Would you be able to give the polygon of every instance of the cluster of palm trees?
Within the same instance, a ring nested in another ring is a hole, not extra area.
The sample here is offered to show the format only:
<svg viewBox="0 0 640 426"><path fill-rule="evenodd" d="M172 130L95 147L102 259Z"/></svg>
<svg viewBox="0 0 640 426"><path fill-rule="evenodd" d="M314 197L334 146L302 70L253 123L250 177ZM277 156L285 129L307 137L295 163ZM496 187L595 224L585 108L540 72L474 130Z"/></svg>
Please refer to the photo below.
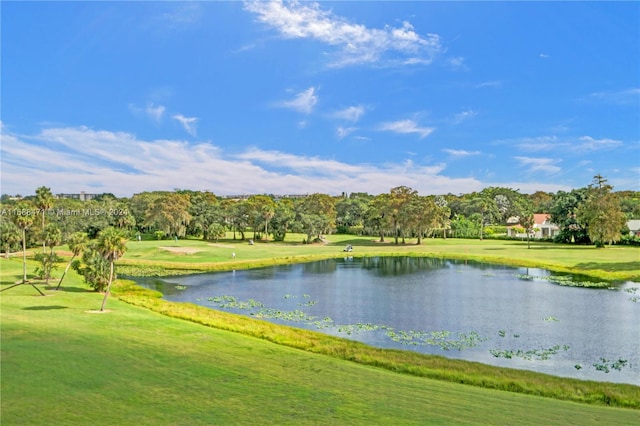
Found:
<svg viewBox="0 0 640 426"><path fill-rule="evenodd" d="M31 284L41 295L45 295L34 283L29 281L27 275L27 231L32 226L38 215L42 214L42 236L43 252L39 259L43 265L42 274L47 284L54 261L57 257L54 252L53 248L62 242L62 234L59 228L45 223L45 212L53 206L53 196L48 188L43 187L36 189L36 199L34 204L18 203L9 213L11 220L21 232L22 252L23 263L22 280L16 284L2 290L6 290L20 284ZM71 235L67 242L72 253L71 259L67 265L57 285L56 290L60 288L64 278L77 256L90 250L93 254L101 257L109 266L109 271L106 279L107 283L100 311L104 310L114 277L114 263L125 253L127 238L121 229L110 227L99 232L97 240L90 244L86 233L78 232ZM47 246L50 247L50 253L46 252Z"/></svg>

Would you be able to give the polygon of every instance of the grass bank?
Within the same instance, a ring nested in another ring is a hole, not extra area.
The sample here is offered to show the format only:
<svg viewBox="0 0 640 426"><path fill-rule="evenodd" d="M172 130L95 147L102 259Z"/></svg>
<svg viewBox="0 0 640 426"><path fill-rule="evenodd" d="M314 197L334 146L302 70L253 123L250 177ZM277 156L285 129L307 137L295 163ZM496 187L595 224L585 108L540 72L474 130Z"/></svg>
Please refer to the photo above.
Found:
<svg viewBox="0 0 640 426"><path fill-rule="evenodd" d="M226 239L218 243L209 243L199 240L161 241L133 241L128 244L128 251L119 262L121 272L132 275L164 275L253 268L257 267L343 257L348 254L341 250L349 243L355 248L348 256L403 255L472 260L482 262L524 267L549 269L553 271L584 275L599 280L640 281L640 248L628 246L610 246L600 249L594 247L532 242L530 250L525 241L442 239L427 239L417 246L414 240L407 240L405 244L381 243L376 238L347 235L332 235L327 237L327 243L311 244L301 244L302 235L292 234L283 242L260 242L250 245L246 241Z"/></svg>
<svg viewBox="0 0 640 426"><path fill-rule="evenodd" d="M108 301L109 314L88 313L100 306L101 295L90 291L78 276L71 272L60 291L45 289L45 298L26 285L3 292L0 300L2 418L2 425L85 424L105 425L122 424L157 425L183 424L196 425L223 424L354 424L514 424L530 425L555 424L593 425L597 424L636 425L639 411L598 405L640 399L637 386L591 383L605 398L590 405L430 379L409 370L425 368L463 377L476 375L475 368L487 368L487 376L497 374L507 378L511 371L456 361L457 367L443 359L424 357L423 365L414 359L403 359L404 353L382 351L339 339L191 306L164 302L151 292L119 282L119 296ZM0 264L0 288L5 288L21 277L20 261L1 259ZM589 392L576 381L557 379L572 394L584 393L585 401ZM154 305L164 315L123 301ZM375 365L392 361L403 374ZM297 339L304 350L282 344ZM549 377L529 372L525 374L540 379ZM187 321L167 315L193 317ZM323 350L335 352L331 357L321 354ZM228 330L245 327L243 334ZM458 374L447 371L458 368Z"/></svg>

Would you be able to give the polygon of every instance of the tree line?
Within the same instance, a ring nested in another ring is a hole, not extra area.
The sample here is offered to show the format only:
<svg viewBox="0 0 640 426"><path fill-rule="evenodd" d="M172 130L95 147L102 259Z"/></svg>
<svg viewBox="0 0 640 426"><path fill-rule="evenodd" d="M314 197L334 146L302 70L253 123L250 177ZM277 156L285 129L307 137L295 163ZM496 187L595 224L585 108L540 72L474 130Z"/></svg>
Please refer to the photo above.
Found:
<svg viewBox="0 0 640 426"><path fill-rule="evenodd" d="M422 195L408 186L399 186L377 195L359 192L337 196L318 193L296 198L279 197L263 194L240 199L223 198L206 191L181 190L143 192L128 198L118 198L108 193L88 201L55 197L49 187L38 187L33 196L17 197L3 195L0 201L0 249L5 253L22 250L26 266L26 248L42 246L42 252L35 255L39 263L38 274L47 280L52 268L60 261L53 248L63 243L68 244L75 257L82 253L84 257L76 265L94 287L102 292L110 283L109 265L126 250L120 242L129 239L149 239L199 238L209 241L217 241L231 232L233 239L263 241L283 241L290 232L305 234L304 243L311 243L332 232L374 236L382 242L389 240L396 244L405 243L409 237L420 245L425 237L458 238L486 238L506 235L507 221L529 235L533 228L533 213L547 213L559 229L555 242L603 245L621 241L638 244L638 238L628 236L627 219L640 219L640 191L616 191L598 174L588 186L565 192L523 194L511 188L493 187L466 194Z"/></svg>

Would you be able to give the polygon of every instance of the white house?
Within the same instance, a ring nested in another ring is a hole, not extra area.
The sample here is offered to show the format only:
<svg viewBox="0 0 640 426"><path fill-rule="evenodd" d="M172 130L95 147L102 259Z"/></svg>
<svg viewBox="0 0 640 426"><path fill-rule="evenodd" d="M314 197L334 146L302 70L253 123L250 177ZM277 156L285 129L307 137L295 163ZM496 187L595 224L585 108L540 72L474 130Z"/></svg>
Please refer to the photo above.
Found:
<svg viewBox="0 0 640 426"><path fill-rule="evenodd" d="M533 231L530 237L535 239L546 238L552 238L556 236L561 228L551 222L551 218L549 214L543 213L541 214L534 214L534 220ZM526 233L517 233L515 228L519 227L519 218L516 217L508 219L507 235L512 237L525 238L527 237Z"/></svg>
<svg viewBox="0 0 640 426"><path fill-rule="evenodd" d="M638 219L633 219L628 221L627 222L627 226L629 229L629 234L632 236L640 236L640 220Z"/></svg>

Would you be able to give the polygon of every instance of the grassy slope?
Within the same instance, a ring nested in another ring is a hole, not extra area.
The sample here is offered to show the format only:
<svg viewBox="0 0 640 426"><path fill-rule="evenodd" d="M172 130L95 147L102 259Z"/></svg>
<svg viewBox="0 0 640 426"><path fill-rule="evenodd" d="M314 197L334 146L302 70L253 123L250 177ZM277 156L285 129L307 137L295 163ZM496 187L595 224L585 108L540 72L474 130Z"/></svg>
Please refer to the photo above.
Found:
<svg viewBox="0 0 640 426"><path fill-rule="evenodd" d="M158 265L170 269L207 270L236 269L269 264L343 256L342 250L347 243L354 246L353 256L369 256L383 254L404 254L473 259L482 261L532 267L544 267L558 271L575 272L603 279L633 280L640 281L640 247L614 246L598 249L592 246L579 246L532 242L531 249L527 249L527 243L518 241L441 239L426 239L422 245L415 245L415 240L407 240L407 244L380 243L370 237L358 237L347 235L333 235L327 237L331 244L301 245L302 235L288 235L286 243L260 242L250 246L244 241L225 240L217 245L197 240L163 241L133 241L128 244L129 250L121 261L120 265ZM191 248L199 251L192 254L182 254L172 253L159 247ZM236 253L236 259L232 260L232 253Z"/></svg>
<svg viewBox="0 0 640 426"><path fill-rule="evenodd" d="M20 286L3 293L1 298L2 364L2 425L79 424L181 424L369 424L513 424L514 418L521 425L549 424L637 424L639 411L585 405L443 382L391 372L281 346L263 340L171 318L112 299L108 301L109 314L93 314L86 311L99 307L101 295L89 292L76 275L72 273L60 292L46 291L48 297L41 297L29 286ZM4 260L0 261L3 288L20 276L20 262Z"/></svg>

